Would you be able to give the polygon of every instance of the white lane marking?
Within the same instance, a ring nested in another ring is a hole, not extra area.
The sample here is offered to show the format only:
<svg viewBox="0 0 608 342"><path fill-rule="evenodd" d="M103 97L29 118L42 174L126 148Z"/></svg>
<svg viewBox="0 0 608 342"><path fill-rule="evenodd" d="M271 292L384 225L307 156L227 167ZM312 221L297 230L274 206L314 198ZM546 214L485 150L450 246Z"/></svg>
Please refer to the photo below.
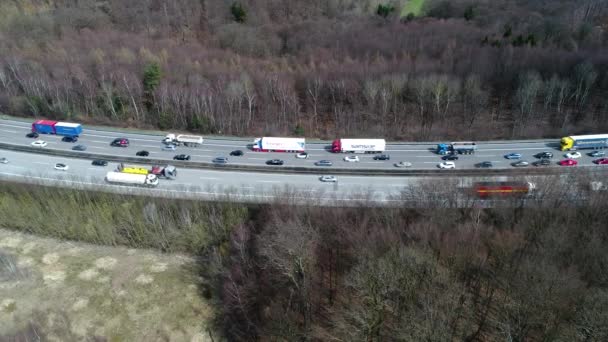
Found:
<svg viewBox="0 0 608 342"><path fill-rule="evenodd" d="M199 179L212 180L216 180L220 178L210 177L199 177Z"/></svg>
<svg viewBox="0 0 608 342"><path fill-rule="evenodd" d="M281 183L281 181L268 181L262 180L258 180L255 182L268 183Z"/></svg>
<svg viewBox="0 0 608 342"><path fill-rule="evenodd" d="M546 150L549 148L547 147L538 147L522 148L516 147L518 148L506 149L505 148L499 149L488 149L478 150L481 151L501 151L520 150Z"/></svg>
<svg viewBox="0 0 608 342"><path fill-rule="evenodd" d="M106 144L110 144L110 143L109 141L105 141L91 140L91 142L98 143Z"/></svg>
<svg viewBox="0 0 608 342"><path fill-rule="evenodd" d="M245 159L252 160L270 160L267 158L247 158Z"/></svg>
<svg viewBox="0 0 608 342"><path fill-rule="evenodd" d="M36 164L47 165L51 165L51 163L43 162L36 162L36 161L32 163Z"/></svg>
<svg viewBox="0 0 608 342"><path fill-rule="evenodd" d="M252 144L250 143L246 143L241 146L242 145L235 145L237 144L232 145L216 144L207 143L203 143L204 146L212 146L227 147L232 147L230 148L238 147L245 147L249 144Z"/></svg>
<svg viewBox="0 0 608 342"><path fill-rule="evenodd" d="M16 131L8 130L0 129L0 131L11 133L19 133Z"/></svg>
<svg viewBox="0 0 608 342"><path fill-rule="evenodd" d="M417 149L399 150L387 149L387 152L433 152L429 149Z"/></svg>

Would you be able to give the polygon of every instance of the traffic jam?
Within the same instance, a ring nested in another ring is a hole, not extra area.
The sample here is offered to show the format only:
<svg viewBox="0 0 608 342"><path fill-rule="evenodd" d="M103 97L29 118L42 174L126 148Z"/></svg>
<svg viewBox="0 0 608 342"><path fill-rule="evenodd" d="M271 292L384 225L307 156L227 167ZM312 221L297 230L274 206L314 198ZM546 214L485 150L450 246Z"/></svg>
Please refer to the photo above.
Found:
<svg viewBox="0 0 608 342"><path fill-rule="evenodd" d="M604 149L608 148L608 134L565 136L559 142L559 152L551 151L542 151L533 155L534 160L526 160L523 154L516 151L508 153L503 156L510 166L515 168L556 166L567 167L577 166L583 153L592 158L595 165L608 165L608 161ZM309 159L310 155L306 150L306 139L289 137L259 137L244 149L231 151L228 156L217 156L210 161L218 165L225 165L229 163L229 157L242 157L246 151L255 152L275 152L294 153L296 159ZM154 187L158 185L158 178L173 179L177 174L175 167L170 165L155 166L151 168L135 165L120 164L116 170L108 173L106 179L109 183L140 185ZM83 131L82 124L47 120L37 120L32 125L27 137L37 139L31 142L31 146L41 148L47 147L48 143L39 137L43 135L56 135L62 137L61 141L73 144L72 151L87 151L87 146L77 142ZM360 161L359 154L374 154L372 161L391 161L391 156L386 153L387 145L385 139L335 139L328 148L327 152L347 154L341 159L348 163L356 163ZM435 167L444 170L456 169L458 161L479 151L476 142L452 142L450 143L439 143L433 151L441 160ZM180 134L167 134L161 141L161 151L177 151L179 146L192 147L202 146L204 142L203 136ZM487 184L480 188L480 195L491 196L494 192L505 193L530 191L530 184L509 184L496 184L493 188ZM130 146L129 138L117 137L110 142L110 146L126 148ZM392 161L395 168L412 168L415 163L405 160ZM475 168L494 168L496 163L488 159L474 164ZM284 159L273 158L264 163L269 166L281 166L286 164ZM334 163L330 160L322 159L312 162L317 167L331 167ZM191 154L176 153L172 160L187 161L192 160ZM337 183L336 176L325 175L318 178L321 182ZM151 153L146 150L139 150L134 154L139 157L148 157ZM70 166L59 162L54 168L66 172ZM98 166L107 166L107 160L93 160L92 164ZM1 158L2 163L8 163L7 158Z"/></svg>

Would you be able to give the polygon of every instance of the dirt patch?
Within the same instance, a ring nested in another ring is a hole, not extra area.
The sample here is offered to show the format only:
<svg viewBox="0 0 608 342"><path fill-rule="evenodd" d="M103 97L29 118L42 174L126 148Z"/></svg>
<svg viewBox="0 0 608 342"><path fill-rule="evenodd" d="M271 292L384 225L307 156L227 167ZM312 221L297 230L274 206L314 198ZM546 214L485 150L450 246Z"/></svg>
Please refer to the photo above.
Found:
<svg viewBox="0 0 608 342"><path fill-rule="evenodd" d="M49 254L45 254L42 259L42 262L47 265L52 265L56 263L59 259L59 255L56 253L47 253Z"/></svg>
<svg viewBox="0 0 608 342"><path fill-rule="evenodd" d="M97 259L95 262L95 266L98 268L108 270L113 269L117 262L118 261L114 258L110 257L104 257Z"/></svg>
<svg viewBox="0 0 608 342"><path fill-rule="evenodd" d="M88 281L92 280L98 276L100 274L99 273L96 269L92 268L85 270L78 274L78 278L83 280Z"/></svg>
<svg viewBox="0 0 608 342"><path fill-rule="evenodd" d="M78 298L74 303L72 306L72 310L77 311L83 309L88 306L89 300L86 298Z"/></svg>
<svg viewBox="0 0 608 342"><path fill-rule="evenodd" d="M149 284L153 282L154 280L154 278L152 276L144 274L140 274L135 280L136 283L144 285L145 284Z"/></svg>
<svg viewBox="0 0 608 342"><path fill-rule="evenodd" d="M28 242L24 244L22 248L22 253L25 254L29 254L37 245L36 243L32 242Z"/></svg>
<svg viewBox="0 0 608 342"><path fill-rule="evenodd" d="M60 270L54 270L48 272L43 275L43 277L45 284L52 286L56 286L63 282L65 279L66 275L64 271Z"/></svg>
<svg viewBox="0 0 608 342"><path fill-rule="evenodd" d="M9 236L0 240L0 247L11 248L17 248L20 244L22 240L21 238Z"/></svg>
<svg viewBox="0 0 608 342"><path fill-rule="evenodd" d="M156 273L160 273L166 271L167 269L167 264L165 263L156 263L150 267L150 272Z"/></svg>

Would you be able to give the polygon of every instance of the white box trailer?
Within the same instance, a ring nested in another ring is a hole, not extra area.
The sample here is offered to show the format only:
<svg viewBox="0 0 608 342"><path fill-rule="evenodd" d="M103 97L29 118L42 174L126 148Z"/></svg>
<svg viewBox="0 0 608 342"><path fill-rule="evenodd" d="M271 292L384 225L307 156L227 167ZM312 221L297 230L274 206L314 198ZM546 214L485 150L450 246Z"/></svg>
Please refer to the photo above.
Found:
<svg viewBox="0 0 608 342"><path fill-rule="evenodd" d="M386 149L386 143L384 139L337 139L332 142L332 152L337 153L383 153Z"/></svg>
<svg viewBox="0 0 608 342"><path fill-rule="evenodd" d="M190 135L183 135L167 134L165 138L163 139L163 143L168 144L182 145L189 147L196 147L202 145L204 140L202 136Z"/></svg>
<svg viewBox="0 0 608 342"><path fill-rule="evenodd" d="M263 137L261 138L256 138L253 143L252 150L258 152L305 152L305 138L292 138L270 137Z"/></svg>
<svg viewBox="0 0 608 342"><path fill-rule="evenodd" d="M108 183L122 184L129 185L134 185L150 187L156 187L159 183L157 175L151 174L136 174L117 172L107 172L105 179Z"/></svg>

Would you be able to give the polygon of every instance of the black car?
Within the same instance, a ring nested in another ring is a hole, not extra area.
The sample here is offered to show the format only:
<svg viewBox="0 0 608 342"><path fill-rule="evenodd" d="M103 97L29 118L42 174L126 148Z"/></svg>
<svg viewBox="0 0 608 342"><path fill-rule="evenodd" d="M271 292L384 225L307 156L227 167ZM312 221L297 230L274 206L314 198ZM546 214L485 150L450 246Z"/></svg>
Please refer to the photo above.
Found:
<svg viewBox="0 0 608 342"><path fill-rule="evenodd" d="M537 161L532 164L535 166L547 166L551 164L551 161L545 158L542 159Z"/></svg>
<svg viewBox="0 0 608 342"><path fill-rule="evenodd" d="M84 145L80 144L75 146L74 147L73 145L72 150L79 151L84 151L88 148Z"/></svg>
<svg viewBox="0 0 608 342"><path fill-rule="evenodd" d="M460 159L459 158L458 155L454 154L448 154L450 155L446 155L441 158L443 160L447 160L451 161Z"/></svg>
<svg viewBox="0 0 608 342"><path fill-rule="evenodd" d="M92 165L99 166L107 166L108 164L108 162L104 160L93 160L92 163Z"/></svg>
<svg viewBox="0 0 608 342"><path fill-rule="evenodd" d="M230 156L243 156L244 154L242 150L235 150L231 152L230 151Z"/></svg>
<svg viewBox="0 0 608 342"><path fill-rule="evenodd" d="M484 161L484 162L477 163L475 166L478 168L489 168L493 167L493 166L492 162L488 161Z"/></svg>
<svg viewBox="0 0 608 342"><path fill-rule="evenodd" d="M26 137L31 138L38 138L39 136L40 135L36 132L31 132L27 134L26 133Z"/></svg>
<svg viewBox="0 0 608 342"><path fill-rule="evenodd" d="M146 157L149 156L149 152L144 150L140 151L139 150L136 154L136 156L142 156Z"/></svg>
<svg viewBox="0 0 608 342"><path fill-rule="evenodd" d="M190 160L190 155L182 154L178 154L180 155L176 155L172 158L175 160Z"/></svg>
<svg viewBox="0 0 608 342"><path fill-rule="evenodd" d="M553 153L551 152L542 152L535 154L535 157L541 159L548 159L553 158Z"/></svg>
<svg viewBox="0 0 608 342"><path fill-rule="evenodd" d="M390 156L389 155L381 154L383 155L378 155L373 158L375 160L390 160Z"/></svg>
<svg viewBox="0 0 608 342"><path fill-rule="evenodd" d="M277 159L271 159L273 160L269 160L265 163L268 165L283 165L285 161Z"/></svg>
<svg viewBox="0 0 608 342"><path fill-rule="evenodd" d="M126 147L130 146L129 145L129 140L125 138L116 138L111 142L111 146Z"/></svg>
<svg viewBox="0 0 608 342"><path fill-rule="evenodd" d="M78 138L74 136L64 136L62 139L63 142L69 142L74 143L78 141Z"/></svg>

